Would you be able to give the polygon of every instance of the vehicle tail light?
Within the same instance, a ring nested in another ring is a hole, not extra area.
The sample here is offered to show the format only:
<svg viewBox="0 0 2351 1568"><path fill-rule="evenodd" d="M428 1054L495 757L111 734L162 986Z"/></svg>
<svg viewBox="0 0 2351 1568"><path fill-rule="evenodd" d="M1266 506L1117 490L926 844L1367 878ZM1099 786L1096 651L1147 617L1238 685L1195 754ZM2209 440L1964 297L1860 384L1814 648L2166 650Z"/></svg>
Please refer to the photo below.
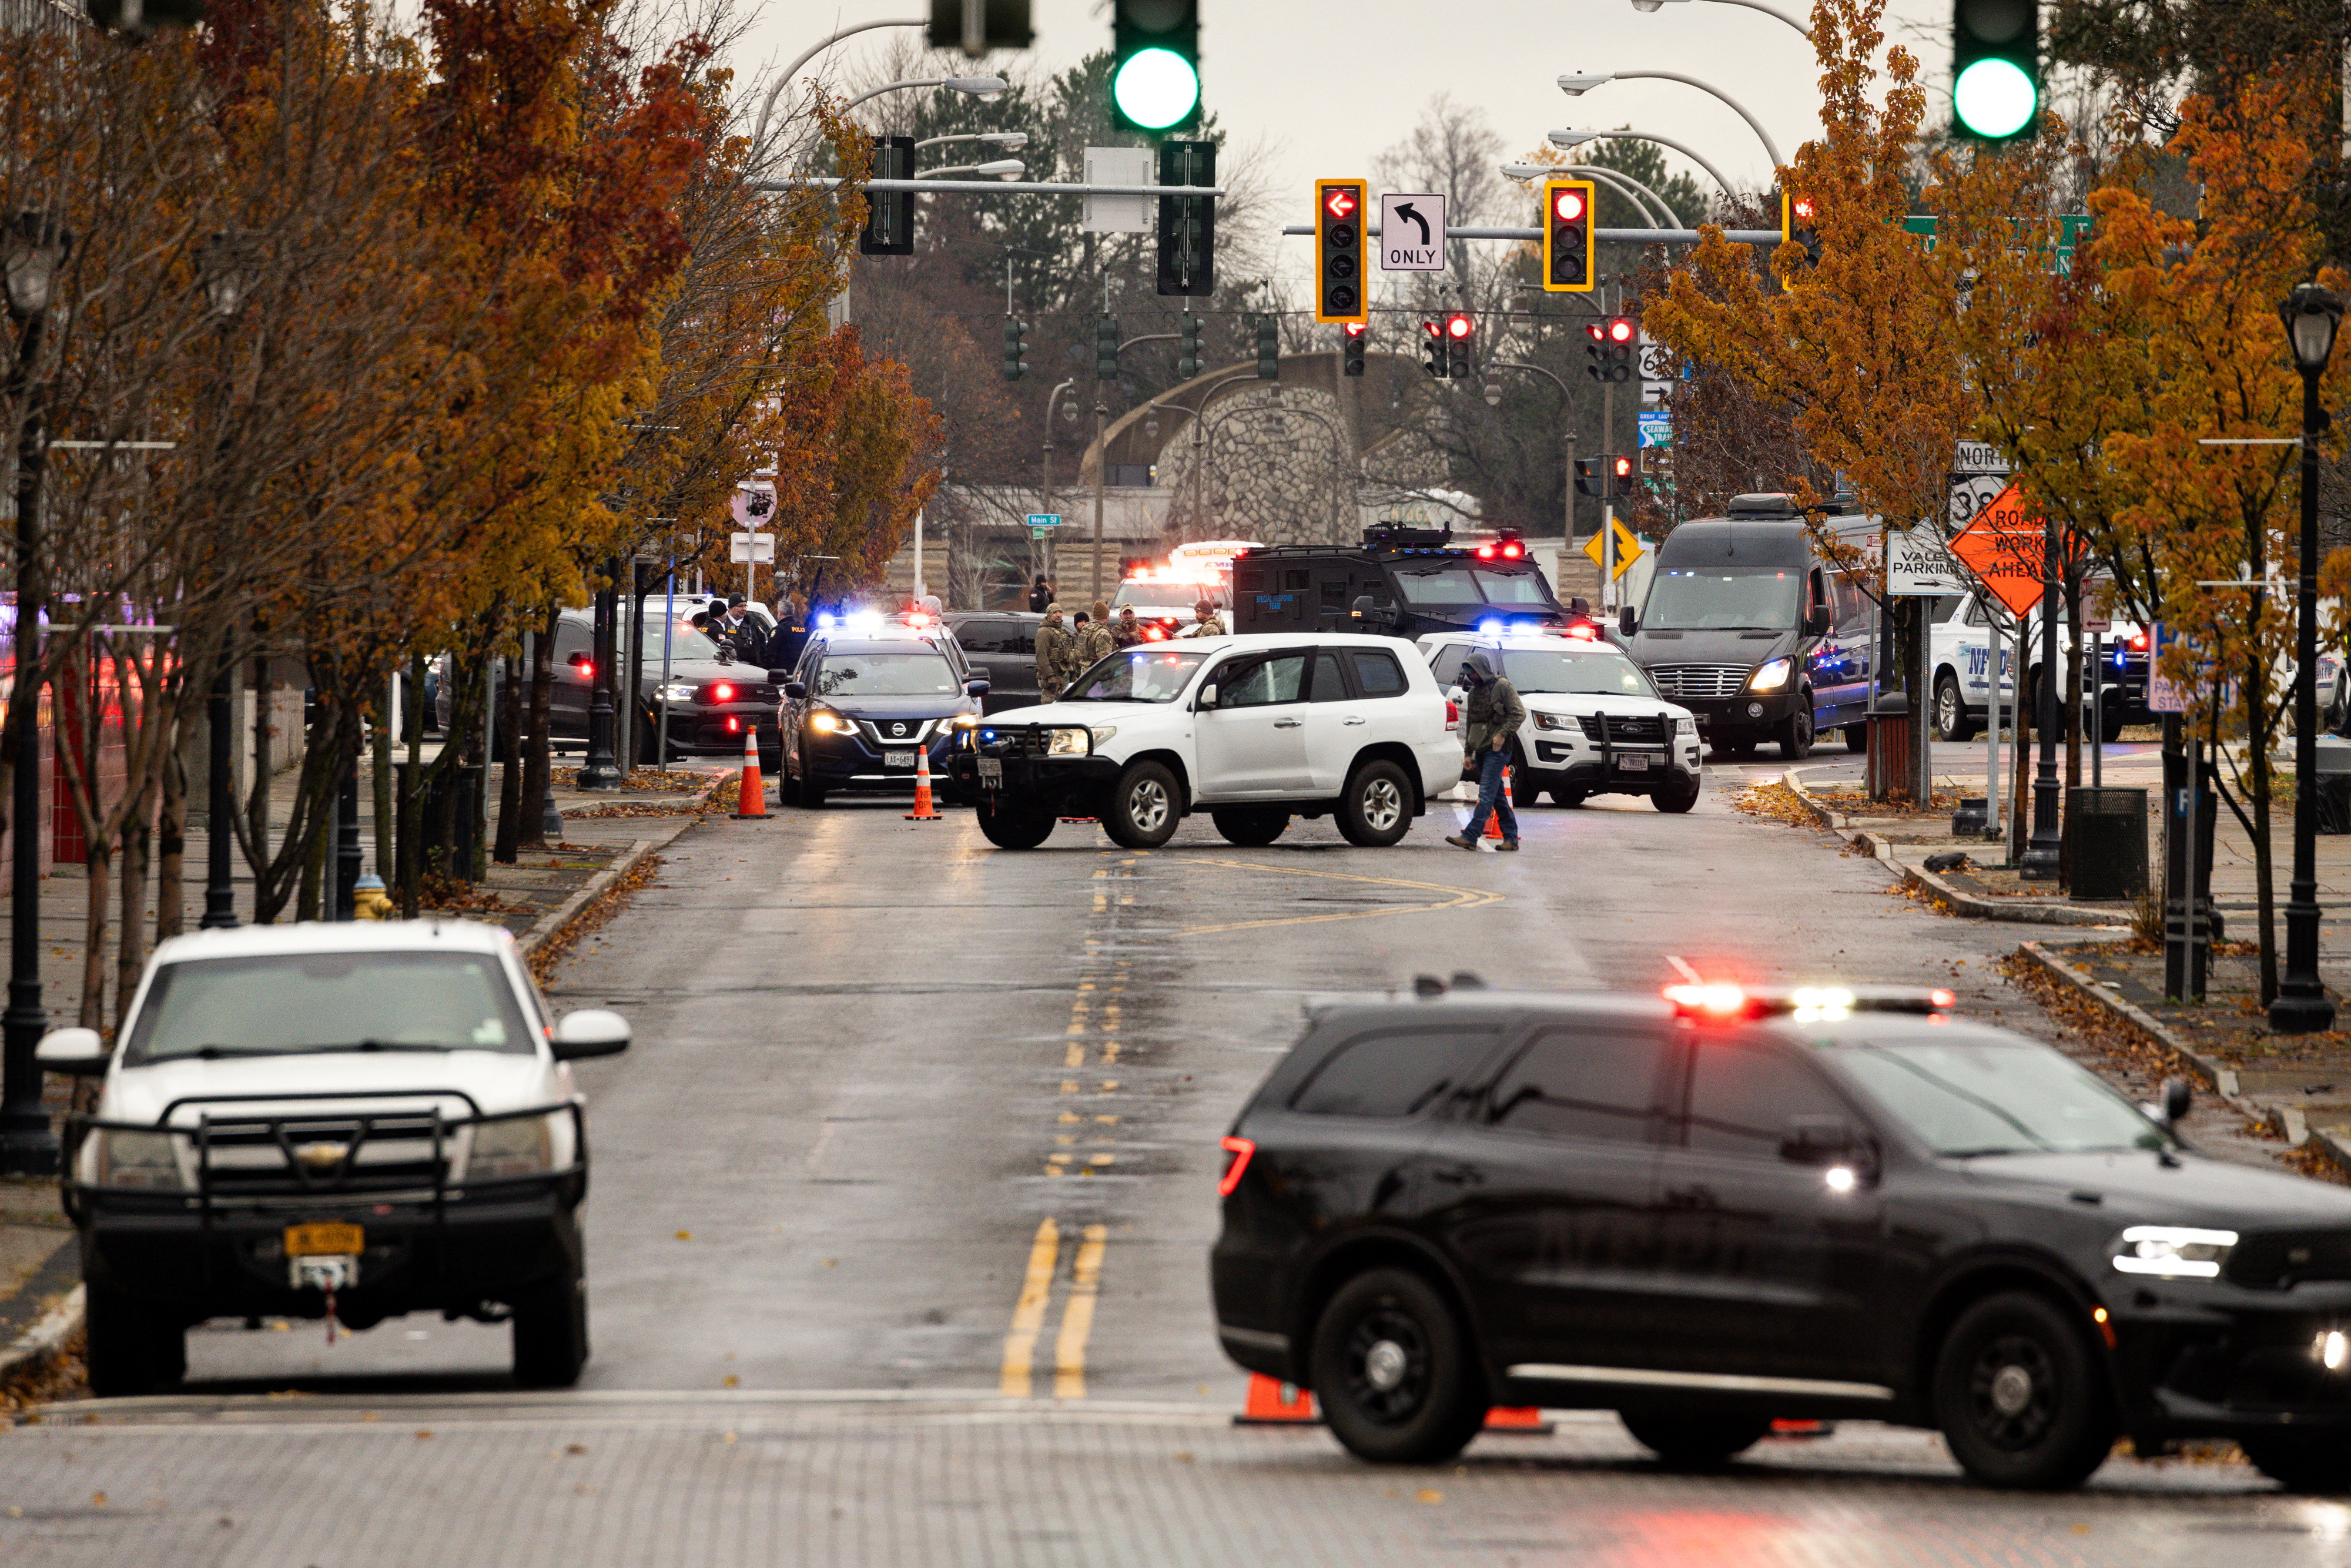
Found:
<svg viewBox="0 0 2351 1568"><path fill-rule="evenodd" d="M1157 641L1165 641L1167 634L1165 629L1158 625L1155 624L1144 628L1144 634L1147 640Z"/></svg>
<svg viewBox="0 0 2351 1568"><path fill-rule="evenodd" d="M711 701L724 703L732 700L735 695L735 691L732 685L726 683L718 683L711 690Z"/></svg>
<svg viewBox="0 0 2351 1568"><path fill-rule="evenodd" d="M2147 635L2142 632L2133 635L2130 641L2130 645L2133 651L2145 651L2148 645Z"/></svg>
<svg viewBox="0 0 2351 1568"><path fill-rule="evenodd" d="M726 720L726 731L731 734L739 732L740 727L740 719L734 716L729 716Z"/></svg>
<svg viewBox="0 0 2351 1568"><path fill-rule="evenodd" d="M1459 716L1458 706L1448 698L1446 702L1446 725L1448 729L1458 727Z"/></svg>
<svg viewBox="0 0 2351 1568"><path fill-rule="evenodd" d="M1219 1197L1229 1197L1237 1188L1255 1152L1256 1146L1252 1140L1228 1134L1220 1140L1220 1145L1229 1158L1218 1184Z"/></svg>

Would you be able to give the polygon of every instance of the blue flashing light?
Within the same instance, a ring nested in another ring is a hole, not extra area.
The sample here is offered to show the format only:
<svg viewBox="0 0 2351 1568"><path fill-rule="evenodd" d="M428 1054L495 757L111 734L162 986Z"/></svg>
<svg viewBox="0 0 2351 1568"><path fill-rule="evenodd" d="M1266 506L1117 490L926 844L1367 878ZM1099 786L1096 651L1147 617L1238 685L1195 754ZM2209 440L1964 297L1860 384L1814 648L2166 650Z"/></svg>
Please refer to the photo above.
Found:
<svg viewBox="0 0 2351 1568"><path fill-rule="evenodd" d="M817 617L817 625L820 630L830 630L839 624L838 617L830 612L823 612Z"/></svg>
<svg viewBox="0 0 2351 1568"><path fill-rule="evenodd" d="M1481 635L1491 637L1499 637L1504 634L1507 630L1507 623L1498 619L1480 622L1478 630Z"/></svg>

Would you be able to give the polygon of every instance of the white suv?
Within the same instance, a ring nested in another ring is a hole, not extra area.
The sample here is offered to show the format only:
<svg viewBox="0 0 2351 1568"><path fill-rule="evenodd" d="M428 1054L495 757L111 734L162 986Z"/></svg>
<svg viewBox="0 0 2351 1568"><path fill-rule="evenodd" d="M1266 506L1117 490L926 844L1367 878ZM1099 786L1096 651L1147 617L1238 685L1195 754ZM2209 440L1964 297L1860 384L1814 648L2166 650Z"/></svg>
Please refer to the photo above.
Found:
<svg viewBox="0 0 2351 1568"><path fill-rule="evenodd" d="M427 920L382 924L305 924L200 932L159 946L111 1051L91 1029L57 1029L40 1040L36 1058L50 1072L105 1076L94 1113L68 1121L62 1196L81 1239L89 1381L99 1396L140 1395L183 1376L185 1329L211 1317L324 1317L358 1330L415 1311L511 1322L516 1377L528 1386L573 1384L589 1354L580 1213L588 1181L584 1119L569 1061L625 1050L630 1029L615 1013L586 1009L552 1019L506 930L476 923Z"/></svg>
<svg viewBox="0 0 2351 1568"><path fill-rule="evenodd" d="M1336 815L1342 834L1357 846L1384 847L1401 841L1431 796L1458 780L1461 752L1447 728L1447 704L1424 663L1395 639L1344 634L1259 634L1141 645L1112 654L1081 674L1060 701L961 721L948 762L948 798L977 809L982 831L998 847L1028 850L1044 842L1061 816L1097 817L1115 841L1131 849L1164 845L1185 814L1206 810L1225 839L1243 846L1271 843L1296 816Z"/></svg>
<svg viewBox="0 0 2351 1568"><path fill-rule="evenodd" d="M1546 788L1560 805L1573 807L1600 793L1647 795L1658 810L1678 813L1691 810L1701 790L1700 743L1694 714L1661 697L1647 674L1619 648L1576 627L1562 634L1541 633L1497 637L1458 633L1431 633L1417 643L1451 703L1466 700L1458 672L1468 653L1485 650L1518 692L1529 715L1511 747L1512 798L1526 805Z"/></svg>

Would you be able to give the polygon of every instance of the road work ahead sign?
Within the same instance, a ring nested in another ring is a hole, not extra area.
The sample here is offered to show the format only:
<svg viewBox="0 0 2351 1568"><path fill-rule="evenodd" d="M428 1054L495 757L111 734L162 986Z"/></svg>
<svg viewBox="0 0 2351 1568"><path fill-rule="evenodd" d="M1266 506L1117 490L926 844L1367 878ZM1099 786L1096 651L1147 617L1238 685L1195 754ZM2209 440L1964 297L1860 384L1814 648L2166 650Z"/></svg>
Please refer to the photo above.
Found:
<svg viewBox="0 0 2351 1568"><path fill-rule="evenodd" d="M2022 616L2041 601L2047 559L2045 522L2029 509L2018 486L2011 483L1980 510L1951 543L1951 554L2014 614Z"/></svg>
<svg viewBox="0 0 2351 1568"><path fill-rule="evenodd" d="M1445 256L1447 198L1444 194L1388 193L1381 197L1381 227L1377 241L1381 269L1392 271L1443 272L1447 267Z"/></svg>

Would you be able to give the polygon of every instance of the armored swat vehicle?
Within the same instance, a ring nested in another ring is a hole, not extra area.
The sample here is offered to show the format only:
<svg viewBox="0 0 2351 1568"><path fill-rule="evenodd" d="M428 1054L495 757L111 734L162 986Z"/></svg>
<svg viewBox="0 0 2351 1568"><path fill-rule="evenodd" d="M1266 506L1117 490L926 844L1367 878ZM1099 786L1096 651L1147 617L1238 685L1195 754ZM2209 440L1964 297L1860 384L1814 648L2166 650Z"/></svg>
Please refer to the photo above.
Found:
<svg viewBox="0 0 2351 1568"><path fill-rule="evenodd" d="M1496 633L1594 623L1582 604L1562 607L1516 532L1506 528L1495 541L1457 547L1450 530L1388 523L1366 528L1361 546L1279 546L1248 549L1233 559L1232 630L1235 633L1355 631L1414 639L1436 632L1468 630Z"/></svg>

